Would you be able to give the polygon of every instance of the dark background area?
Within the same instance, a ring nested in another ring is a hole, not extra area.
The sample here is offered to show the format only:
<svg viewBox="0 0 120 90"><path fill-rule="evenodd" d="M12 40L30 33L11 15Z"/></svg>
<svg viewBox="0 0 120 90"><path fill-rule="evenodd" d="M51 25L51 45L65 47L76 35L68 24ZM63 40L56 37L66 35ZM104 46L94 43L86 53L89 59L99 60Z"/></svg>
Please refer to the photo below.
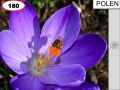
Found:
<svg viewBox="0 0 120 90"><path fill-rule="evenodd" d="M72 4L73 1L82 9L81 16L81 30L80 34L83 33L91 33L100 34L107 42L108 40L108 10L105 10L93 9L93 5L92 2L93 0L28 0L36 9L38 13L39 20L41 28L45 22L54 12L63 7L68 5ZM101 89L102 90L108 90L108 54L107 52L103 59L91 68L87 70L87 74L86 81L95 83L99 85ZM2 60L2 58L0 58L0 90L10 90L9 81L12 76L17 75L7 67ZM9 12L4 11L0 5L0 31L10 28L8 26L9 21L8 20ZM1 1L3 0L0 0Z"/></svg>

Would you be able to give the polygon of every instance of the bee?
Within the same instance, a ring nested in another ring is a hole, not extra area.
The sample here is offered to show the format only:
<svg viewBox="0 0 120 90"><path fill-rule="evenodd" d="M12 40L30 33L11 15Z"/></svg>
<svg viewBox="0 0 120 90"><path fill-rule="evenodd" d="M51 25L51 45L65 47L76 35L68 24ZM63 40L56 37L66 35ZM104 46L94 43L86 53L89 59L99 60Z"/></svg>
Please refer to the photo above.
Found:
<svg viewBox="0 0 120 90"><path fill-rule="evenodd" d="M58 38L59 39L57 39L53 42L52 46L58 49L61 49L63 46L63 40L62 40Z"/></svg>

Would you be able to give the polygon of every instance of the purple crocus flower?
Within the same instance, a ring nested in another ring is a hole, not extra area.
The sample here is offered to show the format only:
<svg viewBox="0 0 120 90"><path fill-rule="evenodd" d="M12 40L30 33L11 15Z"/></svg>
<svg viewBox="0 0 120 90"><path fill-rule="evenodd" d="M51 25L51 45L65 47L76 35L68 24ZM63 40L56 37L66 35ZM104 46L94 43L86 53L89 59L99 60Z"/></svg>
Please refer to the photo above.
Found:
<svg viewBox="0 0 120 90"><path fill-rule="evenodd" d="M96 63L96 62L102 58L106 50L106 43L103 39L103 38L98 35L92 34L85 34L78 36L80 31L80 17L79 13L76 8L72 6L68 6L63 8L59 10L49 18L43 27L42 30L41 35L38 20L38 16L37 18L36 11L29 4L25 2L26 6L23 10L15 12L11 12L10 14L9 29L11 30L3 30L0 34L0 53L4 61L13 71L17 73L17 76L13 77L10 82L13 89L20 90L46 90L45 86L46 84L62 86L77 86L84 82L86 73L85 69L90 67Z"/></svg>

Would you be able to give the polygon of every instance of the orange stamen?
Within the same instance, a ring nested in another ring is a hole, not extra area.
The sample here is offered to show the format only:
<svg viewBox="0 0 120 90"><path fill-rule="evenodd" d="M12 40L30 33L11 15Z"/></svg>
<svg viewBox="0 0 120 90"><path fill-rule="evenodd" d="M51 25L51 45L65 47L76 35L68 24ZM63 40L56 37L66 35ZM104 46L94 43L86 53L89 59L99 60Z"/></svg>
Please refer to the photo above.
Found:
<svg viewBox="0 0 120 90"><path fill-rule="evenodd" d="M53 55L58 56L61 54L61 50L60 50L55 47L51 46L50 49L50 56L55 56Z"/></svg>
<svg viewBox="0 0 120 90"><path fill-rule="evenodd" d="M47 63L50 59L52 56L59 56L61 53L62 52L58 49L54 47L50 47L50 53L45 59L42 63L43 64Z"/></svg>
<svg viewBox="0 0 120 90"><path fill-rule="evenodd" d="M50 59L52 56L59 56L61 54L61 50L56 48L52 46L48 49L50 49L50 54L44 59L46 60L41 61L41 60L43 56L43 54L40 54L37 64L38 67L44 66Z"/></svg>

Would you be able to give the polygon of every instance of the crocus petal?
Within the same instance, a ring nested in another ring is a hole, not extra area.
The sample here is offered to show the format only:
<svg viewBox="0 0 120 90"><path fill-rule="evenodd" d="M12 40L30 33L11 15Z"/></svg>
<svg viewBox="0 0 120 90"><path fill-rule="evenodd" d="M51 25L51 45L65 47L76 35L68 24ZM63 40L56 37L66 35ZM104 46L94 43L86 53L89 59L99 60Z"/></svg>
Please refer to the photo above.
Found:
<svg viewBox="0 0 120 90"><path fill-rule="evenodd" d="M29 74L25 74L20 76L16 76L12 78L10 82L12 87L16 90L44 90L44 87L42 83L40 82L39 77L33 77L31 74L27 73Z"/></svg>
<svg viewBox="0 0 120 90"><path fill-rule="evenodd" d="M75 88L69 90L81 90L79 89L84 90L100 90L99 86L95 84L86 82L82 83L79 87L75 87Z"/></svg>
<svg viewBox="0 0 120 90"><path fill-rule="evenodd" d="M25 73L21 70L20 64L22 63L20 62L24 62L27 61L30 56L31 58L31 54L27 46L23 41L22 43L22 40L17 37L12 31L8 30L3 30L5 31L0 32L0 53L5 63L14 71L19 74Z"/></svg>
<svg viewBox="0 0 120 90"><path fill-rule="evenodd" d="M85 82L80 85L75 87L61 87L55 86L51 87L51 89L48 88L47 90L100 90L100 87L98 85L91 83Z"/></svg>
<svg viewBox="0 0 120 90"><path fill-rule="evenodd" d="M39 27L38 18L35 10L33 10L35 9L31 7L30 4L29 4L26 2L24 2L26 6L25 7L24 9L19 11L13 12L10 13L10 20L9 24L10 30L14 31L17 35L18 36L23 40L26 42L27 45L28 43L30 48L34 48L36 50L38 49L37 44L38 41L40 36L40 31Z"/></svg>
<svg viewBox="0 0 120 90"><path fill-rule="evenodd" d="M79 38L71 48L58 59L60 59L62 64L80 64L84 66L86 68L88 68L92 66L101 59L104 55L106 51L107 47L106 43L102 37L98 35L92 34L83 34L85 35L81 35Z"/></svg>
<svg viewBox="0 0 120 90"><path fill-rule="evenodd" d="M46 90L70 90L71 87L67 86L69 87L66 87L62 86L64 87L53 85L48 85L47 87L46 85Z"/></svg>
<svg viewBox="0 0 120 90"><path fill-rule="evenodd" d="M55 65L49 68L46 74L45 75L40 77L40 79L43 83L47 84L51 84L63 86L75 86L80 84L85 80L85 76L86 74L85 70L82 66L75 64L73 65Z"/></svg>
<svg viewBox="0 0 120 90"><path fill-rule="evenodd" d="M66 51L74 42L76 40L80 30L80 15L76 8L72 6L69 6L65 7L59 10L49 18L43 27L41 34L41 38L42 36L46 36L48 38L47 43L47 44L43 46L40 50L40 52L45 51L47 50L45 49L48 49L53 42L57 39L61 39L63 41L63 45L62 52Z"/></svg>

